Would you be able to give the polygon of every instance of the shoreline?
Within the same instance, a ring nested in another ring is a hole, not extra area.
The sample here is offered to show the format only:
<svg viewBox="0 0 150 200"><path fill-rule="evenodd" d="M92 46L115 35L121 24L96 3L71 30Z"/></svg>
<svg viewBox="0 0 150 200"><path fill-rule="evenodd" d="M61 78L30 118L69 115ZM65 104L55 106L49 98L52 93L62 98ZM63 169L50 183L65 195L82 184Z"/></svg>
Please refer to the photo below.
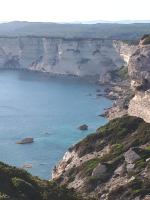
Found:
<svg viewBox="0 0 150 200"><path fill-rule="evenodd" d="M73 74L69 74L65 73L62 74L58 73L54 73L46 71L29 69L25 68L8 68L0 67L0 71L8 71L6 70L11 71L26 72L34 73L35 74L41 74L48 77L55 77L53 78L58 77L62 78L65 77L76 78L82 80L88 81L96 84L99 84L99 77L98 73L97 75L89 75L81 76Z"/></svg>
<svg viewBox="0 0 150 200"><path fill-rule="evenodd" d="M115 118L122 117L124 115L128 114L128 106L129 102L134 95L132 89L131 91L130 84L126 81L122 82L113 82L109 84L108 83L104 94L101 95L108 99L113 101L111 102L113 102L111 107L104 109L105 111L99 115L99 116L107 118L109 121Z"/></svg>

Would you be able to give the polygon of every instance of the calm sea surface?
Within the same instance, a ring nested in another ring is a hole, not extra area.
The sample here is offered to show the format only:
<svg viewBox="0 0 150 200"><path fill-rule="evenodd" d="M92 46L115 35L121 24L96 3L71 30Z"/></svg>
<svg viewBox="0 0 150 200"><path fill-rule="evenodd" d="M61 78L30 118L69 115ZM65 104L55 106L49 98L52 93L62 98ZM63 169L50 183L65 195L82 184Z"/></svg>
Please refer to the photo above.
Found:
<svg viewBox="0 0 150 200"><path fill-rule="evenodd" d="M99 89L104 90L99 86L87 81L72 77L50 77L44 74L24 71L19 71L1 70L0 73L0 160L15 166L21 167L25 164L33 164L32 168L27 170L34 175L47 179L51 177L51 171L53 168L62 157L64 153L69 147L83 138L90 133L94 132L96 128L106 123L107 120L98 116L105 108L111 106L111 101L102 97L96 98L96 90ZM15 142L26 137L33 137L35 142L31 144L21 145L16 144ZM88 124L90 130L83 132L77 129L78 126L85 123Z"/></svg>

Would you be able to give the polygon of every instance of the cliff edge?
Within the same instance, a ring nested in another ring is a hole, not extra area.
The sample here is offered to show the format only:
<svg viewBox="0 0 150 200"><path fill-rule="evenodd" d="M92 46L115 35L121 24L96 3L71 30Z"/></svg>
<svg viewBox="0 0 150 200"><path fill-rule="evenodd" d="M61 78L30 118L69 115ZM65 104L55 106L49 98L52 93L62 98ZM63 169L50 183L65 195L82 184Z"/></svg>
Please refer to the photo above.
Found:
<svg viewBox="0 0 150 200"><path fill-rule="evenodd" d="M117 69L128 62L129 57L137 46L133 45L129 45L120 41L111 40L107 39L89 38L78 38L70 39L41 36L4 37L0 36L0 68L8 68L27 69L37 71L48 72L52 74L64 74L80 76L89 76L98 75L101 81L104 81L106 76L105 75L108 71Z"/></svg>
<svg viewBox="0 0 150 200"><path fill-rule="evenodd" d="M137 116L143 118L145 121L150 123L150 37L149 35L145 35L141 40L137 49L134 54L130 57L128 69L130 77L131 77L131 88L134 90L135 94L134 98L130 101L128 111L129 115Z"/></svg>

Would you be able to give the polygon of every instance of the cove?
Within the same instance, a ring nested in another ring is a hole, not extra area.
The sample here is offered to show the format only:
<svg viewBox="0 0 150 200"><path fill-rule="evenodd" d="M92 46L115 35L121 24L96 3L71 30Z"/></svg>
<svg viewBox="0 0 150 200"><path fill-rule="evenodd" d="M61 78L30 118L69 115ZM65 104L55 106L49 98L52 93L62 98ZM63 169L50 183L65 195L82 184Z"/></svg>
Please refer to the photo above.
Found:
<svg viewBox="0 0 150 200"><path fill-rule="evenodd" d="M6 70L0 70L0 160L12 165L19 167L21 167L25 164L32 164L32 168L28 169L27 170L34 175L47 179L51 178L51 172L54 167L62 157L69 147L77 142L89 134L95 131L95 129L107 122L107 119L97 116L103 112L104 108L111 106L112 102L104 97L96 97L96 90L100 88L101 92L104 88L90 81L76 77L58 76L50 76L43 73L37 73L28 71ZM33 137L35 142L31 144L21 145L16 144L17 141L27 137ZM89 127L88 131L83 132L77 129L81 124L87 124Z"/></svg>

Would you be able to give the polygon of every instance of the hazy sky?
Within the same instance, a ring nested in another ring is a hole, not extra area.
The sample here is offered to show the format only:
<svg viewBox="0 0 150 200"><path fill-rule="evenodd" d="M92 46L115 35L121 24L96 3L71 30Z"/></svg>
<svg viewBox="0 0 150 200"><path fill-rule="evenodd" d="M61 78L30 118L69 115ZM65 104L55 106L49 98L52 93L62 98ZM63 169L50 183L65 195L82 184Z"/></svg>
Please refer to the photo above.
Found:
<svg viewBox="0 0 150 200"><path fill-rule="evenodd" d="M102 20L127 20L125 19L134 20L146 20L144 19L150 20L150 0L0 0L0 21L24 20L25 21L45 21L62 22L81 21Z"/></svg>

